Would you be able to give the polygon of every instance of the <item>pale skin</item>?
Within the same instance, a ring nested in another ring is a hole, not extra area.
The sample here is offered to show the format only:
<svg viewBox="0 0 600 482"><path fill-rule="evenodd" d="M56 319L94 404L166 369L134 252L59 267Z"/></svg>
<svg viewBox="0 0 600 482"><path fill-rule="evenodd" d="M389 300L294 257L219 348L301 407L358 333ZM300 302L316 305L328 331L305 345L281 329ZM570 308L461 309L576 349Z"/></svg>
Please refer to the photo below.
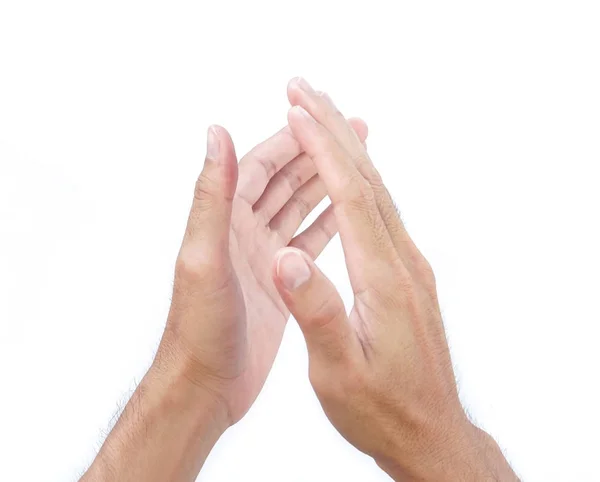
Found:
<svg viewBox="0 0 600 482"><path fill-rule="evenodd" d="M177 260L172 306L156 358L82 481L194 481L217 439L248 411L262 388L277 353L290 312L298 322L306 339L310 363L310 380L329 420L349 442L370 456L396 481L519 481L492 438L470 422L460 404L439 308L433 272L404 229L391 198L363 145L368 131L362 120L346 120L327 95L313 90L304 79L293 79L287 88L291 107L288 117L289 126L245 155L238 164L231 139L222 127L209 128L207 157L197 185L186 232ZM313 262L338 229L355 298L355 305L348 316L337 290ZM300 224L326 195L332 204L306 231L297 234Z"/></svg>

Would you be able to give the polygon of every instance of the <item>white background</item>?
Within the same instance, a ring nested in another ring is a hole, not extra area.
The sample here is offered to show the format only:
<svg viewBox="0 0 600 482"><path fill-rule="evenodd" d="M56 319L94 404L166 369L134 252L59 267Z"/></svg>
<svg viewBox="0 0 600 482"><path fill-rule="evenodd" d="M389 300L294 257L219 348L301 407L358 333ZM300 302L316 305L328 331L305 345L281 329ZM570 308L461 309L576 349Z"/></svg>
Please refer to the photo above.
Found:
<svg viewBox="0 0 600 482"><path fill-rule="evenodd" d="M600 356L599 349L600 198L598 168L600 160L600 15L597 1L330 1L101 1L0 1L0 481L74 481L91 460L117 407L123 404L153 357L169 305L173 265L189 208L194 181L202 166L207 125L218 122L230 129L240 155L285 124L287 107L286 80L299 74L331 94L345 113L364 117L370 125L369 149L402 211L406 225L434 267L464 403L474 418L497 438L524 481L598 481ZM370 460L350 447L327 422L308 383L305 346L293 319L267 385L250 414L220 440L199 479L207 481L389 481ZM337 238L322 256L321 265L351 300Z"/></svg>

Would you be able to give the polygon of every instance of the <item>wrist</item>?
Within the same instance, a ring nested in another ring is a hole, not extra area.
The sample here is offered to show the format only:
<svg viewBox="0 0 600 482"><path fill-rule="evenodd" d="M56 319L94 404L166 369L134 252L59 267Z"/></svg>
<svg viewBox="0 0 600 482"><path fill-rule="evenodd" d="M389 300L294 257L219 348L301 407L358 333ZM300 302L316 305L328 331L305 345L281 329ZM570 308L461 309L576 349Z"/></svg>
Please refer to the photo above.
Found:
<svg viewBox="0 0 600 482"><path fill-rule="evenodd" d="M500 449L491 436L474 425L464 415L464 419L456 421L443 429L436 430L436 434L426 428L423 432L429 435L413 445L413 450L405 452L404 456L389 453L376 458L376 463L396 481L433 480L440 482L461 480L468 481L493 480L511 482L519 480L504 458Z"/></svg>
<svg viewBox="0 0 600 482"><path fill-rule="evenodd" d="M229 425L226 408L219 399L199 385L191 383L179 365L166 363L164 358L159 355L138 386L89 470L81 481L105 481L110 480L133 481L194 480L211 450Z"/></svg>
<svg viewBox="0 0 600 482"><path fill-rule="evenodd" d="M170 351L168 353L161 347L150 369L144 378L146 382L157 394L161 406L160 410L178 410L189 415L192 423L196 423L208 431L220 435L231 425L228 407L225 401L218 392L210 388L209 384L204 382L196 375L190 376L190 365L184 357Z"/></svg>

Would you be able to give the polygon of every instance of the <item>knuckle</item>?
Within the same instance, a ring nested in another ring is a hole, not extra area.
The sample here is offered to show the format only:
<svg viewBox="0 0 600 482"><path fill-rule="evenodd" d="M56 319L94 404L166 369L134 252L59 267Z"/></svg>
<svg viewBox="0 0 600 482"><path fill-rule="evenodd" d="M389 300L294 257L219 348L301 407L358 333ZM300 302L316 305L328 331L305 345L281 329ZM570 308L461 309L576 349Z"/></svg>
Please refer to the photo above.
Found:
<svg viewBox="0 0 600 482"><path fill-rule="evenodd" d="M381 193L383 197L387 196L391 199L389 192L386 187L380 174L371 163L371 171L369 177L369 181L372 187L377 191Z"/></svg>
<svg viewBox="0 0 600 482"><path fill-rule="evenodd" d="M299 187L303 184L304 180L301 174L298 170L292 168L288 168L281 171L281 174L288 184L289 188L292 193L297 191Z"/></svg>
<svg viewBox="0 0 600 482"><path fill-rule="evenodd" d="M291 129L288 124L281 132L280 130L281 136L285 136L287 141L292 143L290 147L294 146L293 147L293 151L300 153L303 150L299 142L294 135Z"/></svg>
<svg viewBox="0 0 600 482"><path fill-rule="evenodd" d="M385 189L382 178L379 173L374 166L371 159L366 151L361 151L351 159L356 167L368 180L371 186Z"/></svg>
<svg viewBox="0 0 600 482"><path fill-rule="evenodd" d="M435 284L435 274L431 265L424 257L421 257L418 264L418 269L423 276L424 276L426 280L432 284Z"/></svg>
<svg viewBox="0 0 600 482"><path fill-rule="evenodd" d="M194 197L196 201L203 203L210 203L210 201L215 195L218 191L218 183L213 180L207 173L203 171L198 178L195 185L194 193Z"/></svg>
<svg viewBox="0 0 600 482"><path fill-rule="evenodd" d="M264 157L259 159L259 163L263 168L267 177L267 179L270 179L274 176L277 171L277 167L275 163L272 159L267 157Z"/></svg>
<svg viewBox="0 0 600 482"><path fill-rule="evenodd" d="M374 197L374 192L370 185L366 181L365 179L360 176L350 176L342 183L342 191L345 195L345 202L351 207L361 209L366 209L373 206L375 200Z"/></svg>
<svg viewBox="0 0 600 482"><path fill-rule="evenodd" d="M424 257L420 256L416 264L416 269L419 273L422 280L426 288L435 292L437 284L435 274L431 265Z"/></svg>
<svg viewBox="0 0 600 482"><path fill-rule="evenodd" d="M175 275L176 281L179 280L189 283L202 283L211 277L211 273L214 272L213 263L210 256L203 256L190 250L182 249L182 250L177 258L175 266Z"/></svg>
<svg viewBox="0 0 600 482"><path fill-rule="evenodd" d="M293 208L298 214L300 218L304 219L310 212L312 208L309 202L304 198L300 196L293 196L290 201L292 202Z"/></svg>
<svg viewBox="0 0 600 482"><path fill-rule="evenodd" d="M324 220L320 223L319 228L323 235L327 239L331 239L336 235L337 231L337 226L336 221L334 217L330 217Z"/></svg>
<svg viewBox="0 0 600 482"><path fill-rule="evenodd" d="M323 329L334 323L343 316L345 316L345 308L343 304L335 301L330 297L326 297L313 308L310 316L312 328Z"/></svg>

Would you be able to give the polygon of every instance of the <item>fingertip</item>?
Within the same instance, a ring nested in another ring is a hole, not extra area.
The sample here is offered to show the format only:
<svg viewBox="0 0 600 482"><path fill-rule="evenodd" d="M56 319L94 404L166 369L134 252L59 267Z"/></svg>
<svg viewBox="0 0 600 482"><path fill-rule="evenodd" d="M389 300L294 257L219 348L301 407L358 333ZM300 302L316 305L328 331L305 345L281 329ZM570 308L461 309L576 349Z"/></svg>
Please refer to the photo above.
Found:
<svg viewBox="0 0 600 482"><path fill-rule="evenodd" d="M359 118L351 118L347 120L356 133L360 140L364 143L368 136L369 132L368 125L363 119Z"/></svg>
<svg viewBox="0 0 600 482"><path fill-rule="evenodd" d="M209 126L207 136L208 143L207 148L207 157L214 160L217 160L229 154L234 151L231 137L225 128L214 123L213 125Z"/></svg>
<svg viewBox="0 0 600 482"><path fill-rule="evenodd" d="M207 160L215 161L220 168L225 182L225 193L226 197L231 198L235 192L238 172L237 159L233 142L229 132L222 126L215 124L208 127L207 140L207 152L206 156Z"/></svg>
<svg viewBox="0 0 600 482"><path fill-rule="evenodd" d="M207 146L206 159L215 161L219 159L220 155L221 147L221 142L219 132L219 126L212 125L208 128L207 135Z"/></svg>
<svg viewBox="0 0 600 482"><path fill-rule="evenodd" d="M300 249L291 247L286 247L281 249L276 253L274 267L274 275L278 282L277 284L283 287L286 291L291 292L295 291L303 285L310 279L312 271L307 256Z"/></svg>
<svg viewBox="0 0 600 482"><path fill-rule="evenodd" d="M298 86L299 81L300 83L301 77L302 76L295 76L289 80L287 85L288 91Z"/></svg>
<svg viewBox="0 0 600 482"><path fill-rule="evenodd" d="M288 124L292 132L294 137L298 142L301 147L302 151L306 152L311 157L315 150L315 141L321 134L319 125L315 119L303 108L300 106L293 106L288 112Z"/></svg>
<svg viewBox="0 0 600 482"><path fill-rule="evenodd" d="M214 124L209 127L209 137L212 135L218 139L220 147L220 154L225 155L235 152L231 136L227 130L223 127L217 124Z"/></svg>
<svg viewBox="0 0 600 482"><path fill-rule="evenodd" d="M302 92L302 90L299 85L303 77L294 77L288 82L287 87L287 96L289 101L292 106L296 105L300 103L300 99Z"/></svg>

